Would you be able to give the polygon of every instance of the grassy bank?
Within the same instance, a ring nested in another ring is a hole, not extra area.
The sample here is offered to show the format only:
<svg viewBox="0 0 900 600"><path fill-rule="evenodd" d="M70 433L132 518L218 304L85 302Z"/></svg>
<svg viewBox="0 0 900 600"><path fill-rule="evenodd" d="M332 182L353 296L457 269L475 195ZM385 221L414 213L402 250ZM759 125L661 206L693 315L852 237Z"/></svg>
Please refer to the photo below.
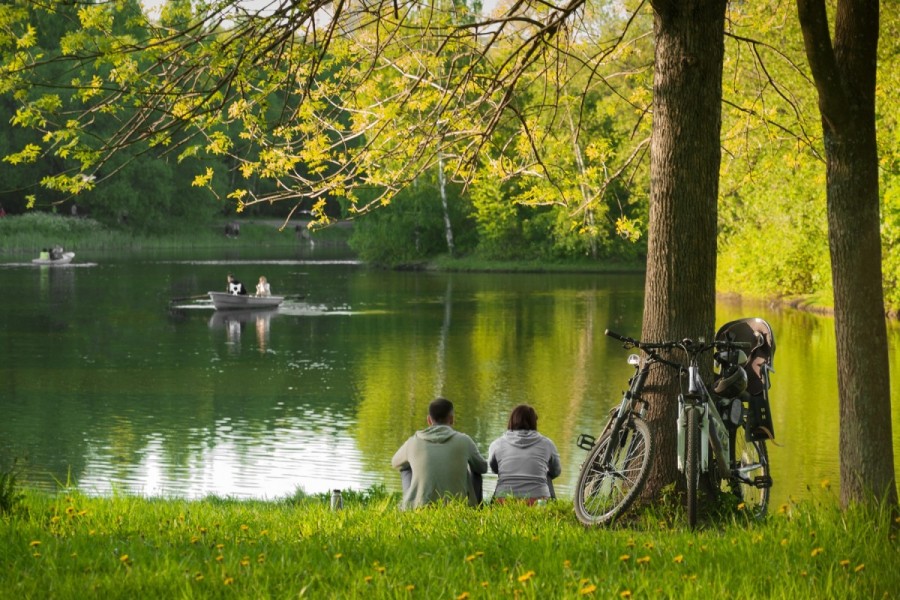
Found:
<svg viewBox="0 0 900 600"><path fill-rule="evenodd" d="M557 262L547 261L508 261L488 260L476 257L450 257L445 255L437 258L427 263L423 268L446 271L475 272L508 272L537 273L554 272L567 273L643 273L646 265L640 261L628 262L614 261L606 262L588 261L590 260Z"/></svg>
<svg viewBox="0 0 900 600"><path fill-rule="evenodd" d="M453 598L888 598L900 591L900 555L887 512L853 510L841 514L832 499L781 507L764 523L750 523L738 513L698 532L688 532L680 519L646 515L626 527L586 529L577 524L568 501L532 508L517 505L491 506L476 510L454 505L411 512L398 511L396 498L377 489L347 496L344 510L331 512L325 497L304 497L270 502L215 500L192 501L117 497L104 499L72 494L47 495L29 492L10 514L0 515L0 589L6 597L43 598L152 598L159 597L286 598L290 597Z"/></svg>
<svg viewBox="0 0 900 600"><path fill-rule="evenodd" d="M43 248L58 245L77 251L114 250L216 248L226 246L230 248L269 246L274 247L296 247L309 242L301 239L291 227L279 232L280 221L268 220L241 220L240 236L228 238L224 234L224 221L188 228L161 235L152 235L128 230L110 228L88 218L74 218L38 212L0 218L0 253L8 255L35 255ZM314 242L345 243L350 233L345 229L335 227L314 232L309 235Z"/></svg>

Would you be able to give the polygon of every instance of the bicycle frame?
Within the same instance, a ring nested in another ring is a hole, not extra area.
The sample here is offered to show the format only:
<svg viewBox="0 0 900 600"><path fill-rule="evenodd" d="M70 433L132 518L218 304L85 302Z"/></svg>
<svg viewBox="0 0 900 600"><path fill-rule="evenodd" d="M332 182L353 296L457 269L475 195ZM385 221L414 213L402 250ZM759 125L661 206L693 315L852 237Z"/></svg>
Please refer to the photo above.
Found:
<svg viewBox="0 0 900 600"><path fill-rule="evenodd" d="M646 361L641 365L640 355L632 354L627 359L627 363L635 367L635 372L629 380L629 389L623 393L622 401L614 410L603 431L604 432L608 430L619 431L626 420L633 414L643 418L646 412L646 402L641 397L641 392L647 379L652 361ZM585 450L590 450L596 441L594 437L586 434L582 434L577 438L576 445ZM607 464L610 460L614 449L611 444L602 457L602 463ZM635 404L641 404L640 408L636 408Z"/></svg>
<svg viewBox="0 0 900 600"><path fill-rule="evenodd" d="M688 379L688 392L679 394L678 401L677 432L677 464L680 472L684 473L686 456L686 431L685 409L690 406L696 407L700 412L700 473L709 472L709 450L710 442L714 445L719 471L723 475L731 473L726 457L730 456L730 442L727 427L700 375L699 367L696 363L696 355L693 355L687 369Z"/></svg>

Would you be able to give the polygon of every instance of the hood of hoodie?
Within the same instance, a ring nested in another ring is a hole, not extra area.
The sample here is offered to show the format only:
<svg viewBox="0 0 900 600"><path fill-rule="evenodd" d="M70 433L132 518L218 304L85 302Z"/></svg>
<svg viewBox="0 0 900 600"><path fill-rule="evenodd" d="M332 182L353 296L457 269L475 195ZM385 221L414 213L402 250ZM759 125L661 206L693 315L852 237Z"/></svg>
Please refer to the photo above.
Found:
<svg viewBox="0 0 900 600"><path fill-rule="evenodd" d="M447 425L433 425L416 432L416 438L432 443L444 443L453 437L456 433L454 429Z"/></svg>
<svg viewBox="0 0 900 600"><path fill-rule="evenodd" d="M540 441L541 435L535 430L507 430L504 434L504 440L508 443L516 447L525 448L533 445Z"/></svg>

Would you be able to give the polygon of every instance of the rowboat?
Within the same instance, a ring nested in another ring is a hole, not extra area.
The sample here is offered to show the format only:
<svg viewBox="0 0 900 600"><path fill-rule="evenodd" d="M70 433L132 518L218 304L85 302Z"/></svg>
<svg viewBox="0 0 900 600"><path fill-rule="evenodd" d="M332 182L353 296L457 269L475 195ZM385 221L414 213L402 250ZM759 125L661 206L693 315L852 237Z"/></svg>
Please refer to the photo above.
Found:
<svg viewBox="0 0 900 600"><path fill-rule="evenodd" d="M265 308L274 308L279 306L284 300L284 296L264 296L242 295L233 295L226 292L216 292L210 291L208 294L216 310L256 309Z"/></svg>
<svg viewBox="0 0 900 600"><path fill-rule="evenodd" d="M73 259L76 253L72 252L65 252L58 258L54 259L49 257L49 254L42 252L40 258L33 259L31 263L38 265L62 265L70 263Z"/></svg>

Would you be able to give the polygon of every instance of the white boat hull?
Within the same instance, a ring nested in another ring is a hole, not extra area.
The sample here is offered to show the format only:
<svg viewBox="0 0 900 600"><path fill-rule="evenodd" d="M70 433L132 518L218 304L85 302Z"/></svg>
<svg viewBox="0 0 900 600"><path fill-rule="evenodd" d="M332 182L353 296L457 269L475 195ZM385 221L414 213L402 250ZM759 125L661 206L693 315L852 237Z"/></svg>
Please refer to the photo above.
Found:
<svg viewBox="0 0 900 600"><path fill-rule="evenodd" d="M56 259L45 259L41 258L33 259L31 263L38 265L62 265L70 263L73 259L76 253L73 252L65 252L60 258Z"/></svg>
<svg viewBox="0 0 900 600"><path fill-rule="evenodd" d="M211 292L207 292L216 310L258 309L265 308L276 308L284 301L284 296L267 296L263 297L248 295L234 295L224 292Z"/></svg>

